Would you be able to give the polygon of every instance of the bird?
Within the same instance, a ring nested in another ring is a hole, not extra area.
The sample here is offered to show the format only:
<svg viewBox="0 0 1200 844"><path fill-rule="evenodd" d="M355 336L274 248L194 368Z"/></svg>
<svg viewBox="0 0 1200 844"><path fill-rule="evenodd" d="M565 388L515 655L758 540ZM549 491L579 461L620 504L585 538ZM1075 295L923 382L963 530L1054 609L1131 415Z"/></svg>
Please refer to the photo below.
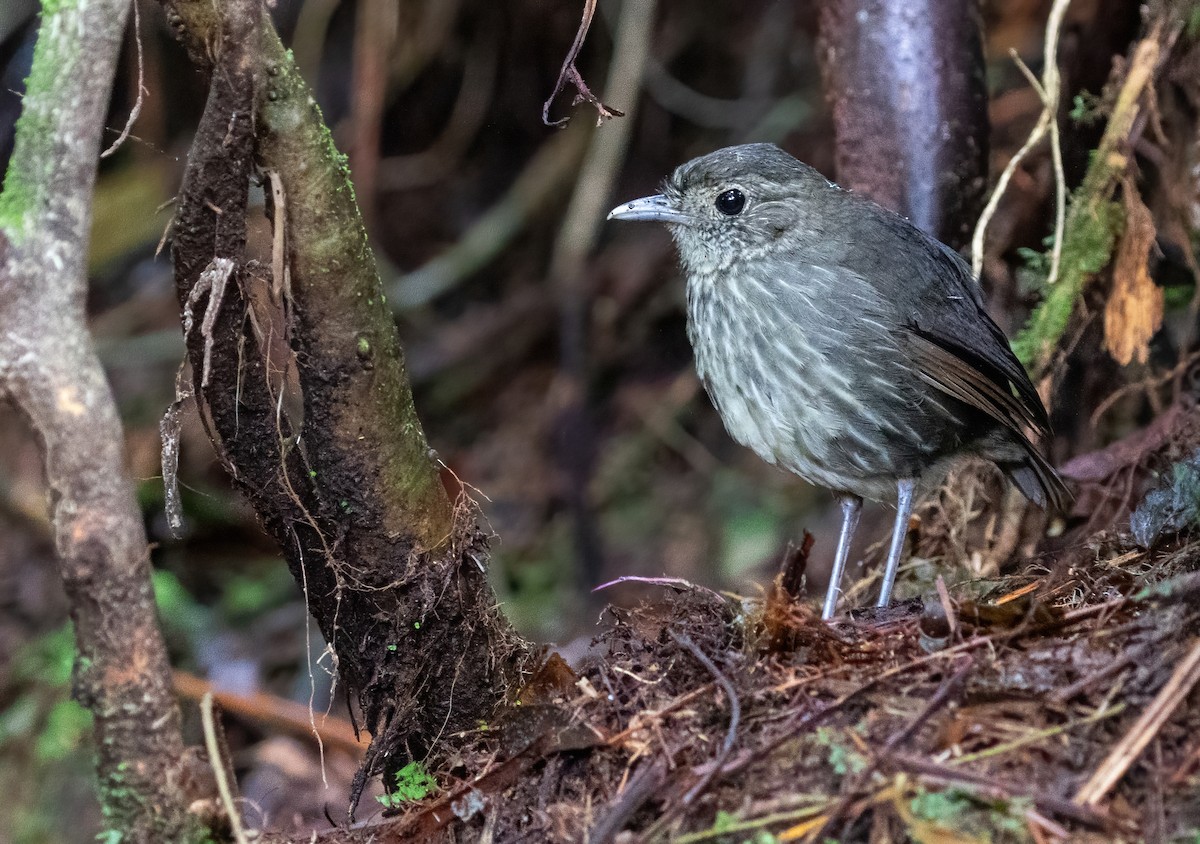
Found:
<svg viewBox="0 0 1200 844"><path fill-rule="evenodd" d="M675 242L686 280L687 331L700 380L731 437L766 461L833 492L841 506L841 528L821 618L833 618L851 544L864 499L896 504L896 515L877 605L889 606L919 482L941 476L953 461L969 454L993 461L1028 499L1043 508L1064 513L1072 496L1036 443L1051 434L1047 410L1004 334L986 312L976 278L963 257L898 214L836 184L773 144L753 143L720 149L679 166L662 184L658 194L623 203L610 212L607 219L665 222Z"/></svg>

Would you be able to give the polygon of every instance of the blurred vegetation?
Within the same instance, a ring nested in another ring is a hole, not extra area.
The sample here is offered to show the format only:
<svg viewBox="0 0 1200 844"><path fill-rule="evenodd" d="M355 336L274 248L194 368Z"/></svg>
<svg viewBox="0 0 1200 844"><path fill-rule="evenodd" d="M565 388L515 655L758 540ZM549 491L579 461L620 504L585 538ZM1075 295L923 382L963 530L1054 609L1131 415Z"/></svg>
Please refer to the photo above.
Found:
<svg viewBox="0 0 1200 844"><path fill-rule="evenodd" d="M0 702L0 784L6 797L0 810L0 825L16 844L45 844L72 839L80 823L98 824L100 813L92 782L91 713L70 698L71 674L75 653L72 625L67 623L26 643L13 657ZM59 810L64 804L72 807L68 814Z"/></svg>
<svg viewBox="0 0 1200 844"><path fill-rule="evenodd" d="M355 172L367 168L378 176L358 190L406 349L420 415L451 486L477 499L497 537L492 576L508 617L534 639L588 640L603 602L590 589L622 575L666 575L752 593L807 527L818 537L810 571L818 579L832 554L834 516L824 495L769 467L730 442L694 377L684 327L682 287L667 234L654 228L594 226L598 246L574 284L586 300L585 425L576 428L563 371L564 284L547 271L592 130L586 106L565 132L543 127L540 115L578 21L578 4L522 0L436 0L397 3L382 89L364 92L382 99L378 154L356 148L355 69L363 47L354 1L278 0L273 12ZM216 687L261 690L307 702L314 677L317 708L345 714L298 590L246 505L233 494L193 413L185 425L180 473L187 521L183 538L170 537L163 518L157 428L183 354L169 266L158 250L206 88L175 44L157 4L140 0L146 90L134 136L104 164L95 202L89 310L127 425L129 459L154 547L156 595L176 666L206 674ZM717 147L749 140L773 140L832 176L832 136L816 65L816 4L749 0L736 4L662 3L629 150L605 206L649 193L678 163ZM68 700L72 646L62 607L55 592L36 449L17 419L0 417L0 512L15 525L0 542L0 581L49 584L21 591L0 631L0 776L9 794L0 822L16 842L85 841L97 828L83 709ZM1074 108L1064 126L1072 200L1060 282L1046 290L1044 247L1052 193L1048 154L1034 155L1000 212L985 284L993 312L1007 329L1019 326L1044 296L1017 348L1030 364L1063 334L1086 281L1103 274L1125 222L1108 173L1090 176L1106 112L1102 96L1112 58L1136 33L1137 9L1109 15L1104 4L1078 2L1068 19L1064 56ZM1036 120L1041 105L1006 56L1014 48L1036 70L1048 2L985 4L996 162L1006 160ZM232 727L240 771L281 825L319 820L329 792L285 787L297 769L319 770L315 748L264 740L264 730L247 719ZM1056 415L1066 452L1091 450L1143 424L1162 401L1136 394L1093 427L1086 418L1098 392L1121 380L1091 335L1080 341L1084 365L1069 369ZM935 835L938 819L955 812L1007 818L1009 810L949 792L907 794L908 816ZM31 9L14 23L0 16L0 67L6 84L27 70L35 29ZM1196 279L1165 256L1161 275L1169 327L1186 337ZM597 89L608 67L619 4L604 1L579 65ZM139 71L131 33L108 126L121 127L137 96ZM578 448L592 455L582 514L573 506L568 457ZM1149 366L1121 376L1132 381L1178 364L1171 337L1158 337ZM0 165L8 148L19 92L0 89ZM711 838L770 840L719 819ZM264 217L251 230L251 249L269 258L270 230ZM401 801L430 786L418 773L394 786ZM632 602L646 593L626 585L603 592L604 600ZM582 549L578 521L593 518L597 548ZM585 550L601 560L600 572L582 571Z"/></svg>

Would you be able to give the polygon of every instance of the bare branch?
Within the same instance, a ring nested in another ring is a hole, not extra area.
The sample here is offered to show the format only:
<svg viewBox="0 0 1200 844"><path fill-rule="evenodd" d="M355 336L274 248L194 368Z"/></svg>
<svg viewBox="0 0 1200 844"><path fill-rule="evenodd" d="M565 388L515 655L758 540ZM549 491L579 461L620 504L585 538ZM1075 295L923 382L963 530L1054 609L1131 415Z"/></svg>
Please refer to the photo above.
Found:
<svg viewBox="0 0 1200 844"><path fill-rule="evenodd" d="M591 90L576 67L575 63L586 39L596 8L596 0L586 0L580 26L564 61L552 93L543 105L542 120L548 126L561 127L566 125L571 118L567 117L552 121L548 115L554 101L569 83L576 88L577 93L572 102L573 107L585 102L591 103L598 111L597 125L614 117L624 117L624 112L605 105Z"/></svg>
<svg viewBox="0 0 1200 844"><path fill-rule="evenodd" d="M149 576L149 552L140 511L125 466L122 431L115 404L85 322L86 266L91 203L103 125L129 5L128 0L79 0L45 6L13 155L0 200L0 393L20 408L43 443L60 571L69 600L79 654L73 682L77 699L94 713L97 765L106 820L113 832L127 841L193 841L202 838L201 822L186 807L212 795L184 794L185 756L165 648L157 624Z"/></svg>

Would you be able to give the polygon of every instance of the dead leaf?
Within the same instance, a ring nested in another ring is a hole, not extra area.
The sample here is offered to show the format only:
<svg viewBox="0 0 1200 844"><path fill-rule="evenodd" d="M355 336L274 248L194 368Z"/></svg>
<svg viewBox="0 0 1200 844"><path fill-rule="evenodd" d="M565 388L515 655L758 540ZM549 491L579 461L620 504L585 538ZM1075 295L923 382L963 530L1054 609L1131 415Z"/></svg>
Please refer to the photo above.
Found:
<svg viewBox="0 0 1200 844"><path fill-rule="evenodd" d="M1124 187L1126 225L1117 248L1113 276L1113 288L1105 308L1105 346L1115 360L1125 366L1135 359L1144 364L1148 358L1150 340L1161 325L1163 317L1163 293L1150 277L1148 269L1149 252L1155 240L1156 232L1152 215L1142 200L1131 180L1126 180Z"/></svg>

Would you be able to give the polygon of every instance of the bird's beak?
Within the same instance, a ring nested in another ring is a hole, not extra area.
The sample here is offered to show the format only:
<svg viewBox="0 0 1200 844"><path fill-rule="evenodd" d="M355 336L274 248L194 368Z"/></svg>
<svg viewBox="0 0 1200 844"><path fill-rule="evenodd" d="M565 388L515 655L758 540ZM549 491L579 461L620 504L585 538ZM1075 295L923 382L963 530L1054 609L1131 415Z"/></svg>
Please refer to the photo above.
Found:
<svg viewBox="0 0 1200 844"><path fill-rule="evenodd" d="M670 199L662 195L653 195L621 204L609 213L607 219L612 220L654 221L677 224L687 224L692 222L692 218L677 207Z"/></svg>

